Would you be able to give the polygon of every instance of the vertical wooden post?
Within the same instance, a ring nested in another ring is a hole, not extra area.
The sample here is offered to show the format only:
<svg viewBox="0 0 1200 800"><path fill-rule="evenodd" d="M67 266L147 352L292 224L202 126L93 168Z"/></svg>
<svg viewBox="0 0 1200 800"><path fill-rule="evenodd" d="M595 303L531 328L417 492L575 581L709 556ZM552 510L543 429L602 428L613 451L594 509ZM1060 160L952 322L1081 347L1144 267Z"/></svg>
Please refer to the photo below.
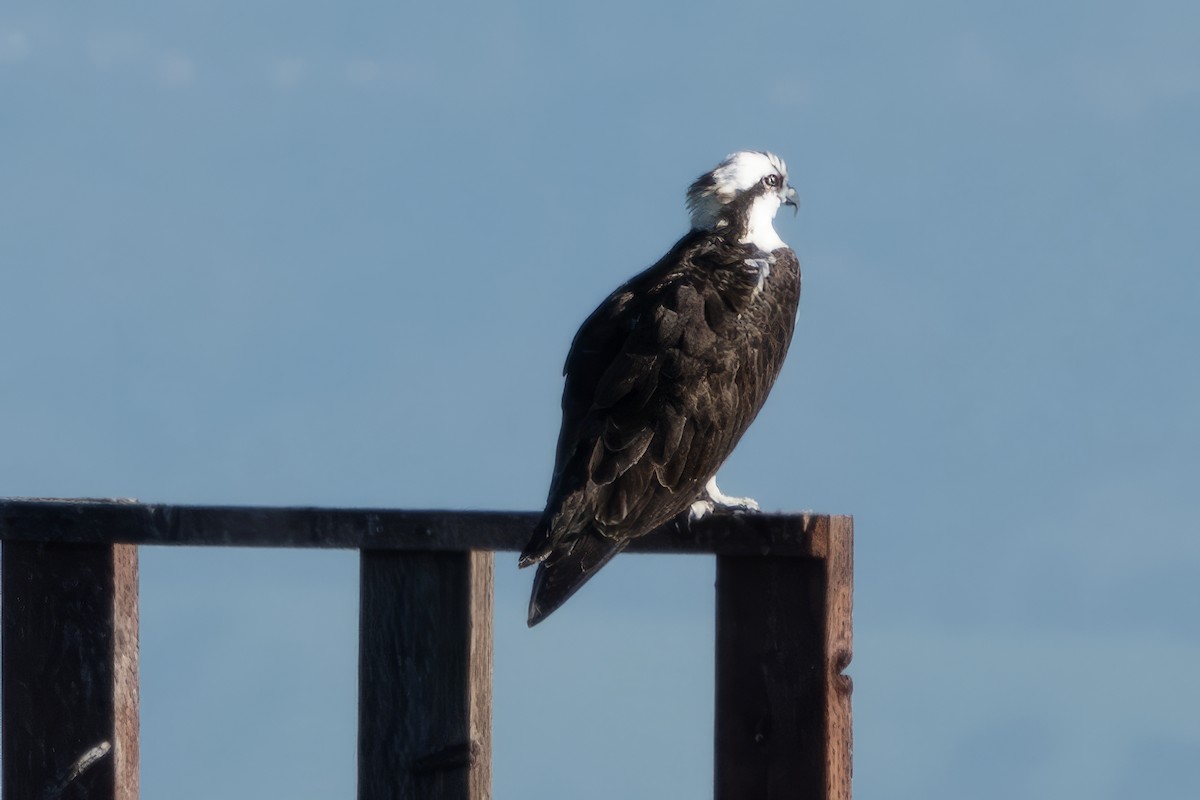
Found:
<svg viewBox="0 0 1200 800"><path fill-rule="evenodd" d="M401 552L364 550L361 554L358 779L358 800L491 800L491 706L493 615L493 554L481 552Z"/></svg>
<svg viewBox="0 0 1200 800"><path fill-rule="evenodd" d="M136 546L4 542L2 553L2 727L3 796L11 800L137 800L139 794L138 617L138 566Z"/></svg>
<svg viewBox="0 0 1200 800"><path fill-rule="evenodd" d="M853 657L853 518L844 516L828 518L827 537L824 542L824 561L827 575L825 629L825 676L827 767L826 781L827 795L831 800L850 800L852 792L853 748L852 713L851 701L853 686L852 678L844 673Z"/></svg>
<svg viewBox="0 0 1200 800"><path fill-rule="evenodd" d="M851 659L852 567L852 520L838 516L813 526L812 557L717 557L715 796L717 800L848 800L851 796L851 763L850 678L841 674Z"/></svg>

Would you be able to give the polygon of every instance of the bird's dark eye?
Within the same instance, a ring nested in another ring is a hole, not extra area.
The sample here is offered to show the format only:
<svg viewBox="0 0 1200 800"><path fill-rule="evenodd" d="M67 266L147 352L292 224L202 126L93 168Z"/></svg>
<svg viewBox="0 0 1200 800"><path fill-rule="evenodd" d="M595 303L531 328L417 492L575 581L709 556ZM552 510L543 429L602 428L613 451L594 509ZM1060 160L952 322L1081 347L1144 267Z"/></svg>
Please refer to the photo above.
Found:
<svg viewBox="0 0 1200 800"><path fill-rule="evenodd" d="M780 184L780 176L776 174L771 174L763 177L763 182L767 187L777 188Z"/></svg>

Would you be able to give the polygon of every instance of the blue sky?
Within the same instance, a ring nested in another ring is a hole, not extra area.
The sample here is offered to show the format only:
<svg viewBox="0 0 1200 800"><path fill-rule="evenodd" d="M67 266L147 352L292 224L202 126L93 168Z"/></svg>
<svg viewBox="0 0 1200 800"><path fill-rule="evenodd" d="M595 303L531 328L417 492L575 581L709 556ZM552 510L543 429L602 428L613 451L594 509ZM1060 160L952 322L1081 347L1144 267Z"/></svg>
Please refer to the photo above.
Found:
<svg viewBox="0 0 1200 800"><path fill-rule="evenodd" d="M722 488L774 508L856 515L856 792L858 797L1189 798L1199 795L1200 729L1191 688L1200 665L1200 550L1194 501L1200 468L1199 272L1200 6L1155 0L1139 5L1079 2L605 5L218 2L8 3L0 13L0 371L0 495L129 496L160 502L534 509L543 501L556 433L561 363L575 328L612 287L653 261L686 229L683 189L732 149L768 148L787 158L803 206L777 224L804 264L804 289L793 352L766 408L722 473ZM143 785L146 797L350 797L353 790L357 563L352 553L143 550ZM703 797L711 788L712 562L705 558L622 557L538 630L523 628L529 578L512 557L498 561L495 785L497 797Z"/></svg>

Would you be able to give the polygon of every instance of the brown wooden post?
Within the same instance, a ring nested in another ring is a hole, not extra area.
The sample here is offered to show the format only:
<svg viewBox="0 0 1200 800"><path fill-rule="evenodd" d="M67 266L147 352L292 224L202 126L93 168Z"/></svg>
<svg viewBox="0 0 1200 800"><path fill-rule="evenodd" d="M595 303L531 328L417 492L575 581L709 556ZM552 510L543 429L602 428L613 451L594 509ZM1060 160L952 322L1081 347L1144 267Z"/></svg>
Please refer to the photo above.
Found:
<svg viewBox="0 0 1200 800"><path fill-rule="evenodd" d="M36 543L4 541L2 553L2 742L3 796L9 800L136 800L139 794L138 617L138 563L135 545Z"/></svg>
<svg viewBox="0 0 1200 800"><path fill-rule="evenodd" d="M827 576L825 630L825 675L827 766L826 780L827 796L833 800L850 800L852 792L853 754L853 739L851 702L853 683L851 677L844 674L853 657L853 517L841 516L828 518L824 558Z"/></svg>
<svg viewBox="0 0 1200 800"><path fill-rule="evenodd" d="M820 517L811 528L811 556L718 556L717 563L715 794L716 800L848 800L851 796L851 758L850 679L842 673L851 659L852 567L852 518Z"/></svg>
<svg viewBox="0 0 1200 800"><path fill-rule="evenodd" d="M493 654L493 554L482 552L404 552L365 550L361 553L358 777L358 800L491 800L491 693Z"/></svg>

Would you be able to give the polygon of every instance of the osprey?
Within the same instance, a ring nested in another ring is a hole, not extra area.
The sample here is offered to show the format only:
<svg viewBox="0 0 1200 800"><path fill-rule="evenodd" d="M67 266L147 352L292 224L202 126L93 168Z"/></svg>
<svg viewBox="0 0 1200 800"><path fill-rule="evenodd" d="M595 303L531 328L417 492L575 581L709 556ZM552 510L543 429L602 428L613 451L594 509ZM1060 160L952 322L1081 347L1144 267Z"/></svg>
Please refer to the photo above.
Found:
<svg viewBox="0 0 1200 800"><path fill-rule="evenodd" d="M551 614L630 541L689 511L695 519L717 508L739 511L758 510L755 500L722 495L714 481L717 472L761 408L779 372L792 336L800 288L798 258L774 231L773 220L780 205L797 206L784 162L769 152L743 151L734 153L692 184L686 194L692 229L657 263L619 287L586 319L573 341L564 367L563 419L546 509L518 561L521 567L538 564L528 614L530 627Z"/></svg>

